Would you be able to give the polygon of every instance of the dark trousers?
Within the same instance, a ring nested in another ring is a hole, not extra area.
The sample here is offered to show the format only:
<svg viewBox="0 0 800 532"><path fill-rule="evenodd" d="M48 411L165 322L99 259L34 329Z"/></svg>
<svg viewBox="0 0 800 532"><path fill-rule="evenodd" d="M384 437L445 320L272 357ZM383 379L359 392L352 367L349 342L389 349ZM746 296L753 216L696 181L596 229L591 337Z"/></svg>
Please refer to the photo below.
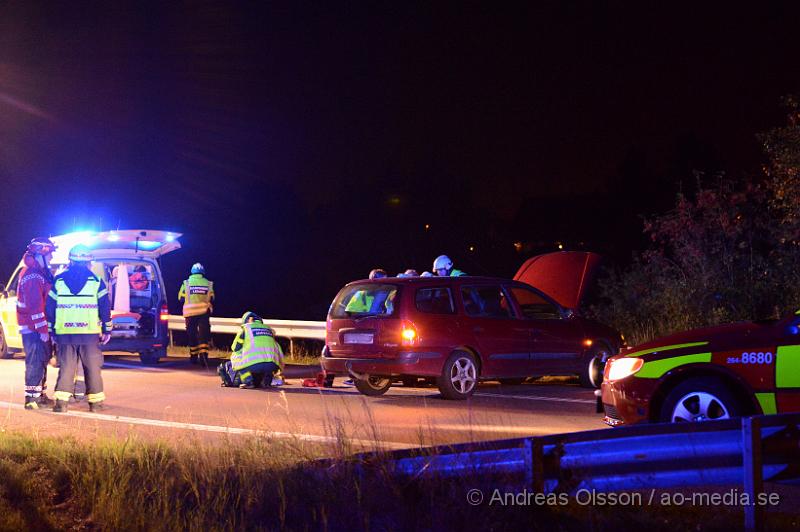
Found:
<svg viewBox="0 0 800 532"><path fill-rule="evenodd" d="M199 316L191 316L185 318L189 347L190 358L193 362L197 360L198 356L203 360L207 362L210 337L210 314L207 313Z"/></svg>
<svg viewBox="0 0 800 532"><path fill-rule="evenodd" d="M255 386L266 387L270 386L272 381L273 375L280 367L274 362L266 362L255 364L241 370L234 370L231 361L227 361L219 366L218 372L224 386L237 387L241 384L251 384Z"/></svg>
<svg viewBox="0 0 800 532"><path fill-rule="evenodd" d="M47 367L50 357L50 344L42 341L38 333L30 333L22 334L23 347L25 352L25 397L40 397L42 392L46 389L46 383Z"/></svg>
<svg viewBox="0 0 800 532"><path fill-rule="evenodd" d="M105 400L101 370L103 362L103 354L98 343L86 344L58 344L59 373L56 385L55 399L67 401L72 397L75 390L77 368L80 364L83 368L88 402L97 403Z"/></svg>

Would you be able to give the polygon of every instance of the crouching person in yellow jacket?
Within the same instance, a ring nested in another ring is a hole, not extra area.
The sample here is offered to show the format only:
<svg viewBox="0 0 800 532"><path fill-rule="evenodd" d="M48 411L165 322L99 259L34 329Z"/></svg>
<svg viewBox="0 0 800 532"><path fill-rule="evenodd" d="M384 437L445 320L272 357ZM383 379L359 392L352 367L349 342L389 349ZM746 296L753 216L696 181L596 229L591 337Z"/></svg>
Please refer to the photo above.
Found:
<svg viewBox="0 0 800 532"><path fill-rule="evenodd" d="M242 318L242 326L231 347L232 351L231 359L220 365L218 371L223 387L237 387L245 389L252 389L260 386L266 388L271 386L274 373L283 369L283 351L274 337L274 331L268 326L264 324L259 316L252 312L246 312Z"/></svg>

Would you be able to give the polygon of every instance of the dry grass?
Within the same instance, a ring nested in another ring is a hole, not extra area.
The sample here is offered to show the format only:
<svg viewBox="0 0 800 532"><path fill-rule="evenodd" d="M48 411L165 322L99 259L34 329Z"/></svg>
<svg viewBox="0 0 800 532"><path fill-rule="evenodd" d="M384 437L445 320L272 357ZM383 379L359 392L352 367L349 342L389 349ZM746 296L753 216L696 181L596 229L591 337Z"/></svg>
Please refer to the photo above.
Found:
<svg viewBox="0 0 800 532"><path fill-rule="evenodd" d="M368 530L626 530L645 527L650 531L739 529L742 525L741 510L721 512L713 508L616 507L568 506L508 506L487 504L493 490L519 484L519 478L464 475L455 480L442 478L400 479L390 474L387 463L380 455L366 464L348 458L353 445L342 435L330 449L297 441L280 441L259 437L231 439L226 445L149 443L130 438L124 441L103 440L90 444L76 441L38 438L6 433L0 439L0 530ZM798 517L771 516L768 529L797 529ZM466 492L475 487L486 493L485 503L473 507L466 502ZM324 454L339 457L322 463L313 460Z"/></svg>

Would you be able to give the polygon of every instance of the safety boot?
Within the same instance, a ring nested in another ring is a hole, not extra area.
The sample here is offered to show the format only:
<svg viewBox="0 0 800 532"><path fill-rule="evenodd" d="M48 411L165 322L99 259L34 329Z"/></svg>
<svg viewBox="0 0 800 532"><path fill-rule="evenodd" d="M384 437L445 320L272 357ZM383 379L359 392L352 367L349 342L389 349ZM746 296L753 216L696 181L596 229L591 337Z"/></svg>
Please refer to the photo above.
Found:
<svg viewBox="0 0 800 532"><path fill-rule="evenodd" d="M61 413L69 411L68 410L68 401L57 399L53 408L53 412Z"/></svg>
<svg viewBox="0 0 800 532"><path fill-rule="evenodd" d="M251 382L247 382L239 385L239 388L242 389L254 389L257 387Z"/></svg>
<svg viewBox="0 0 800 532"><path fill-rule="evenodd" d="M42 407L47 406L53 406L54 404L54 400L48 397L46 393L42 393L38 399L37 401L38 405Z"/></svg>
<svg viewBox="0 0 800 532"><path fill-rule="evenodd" d="M37 398L29 396L27 396L26 395L24 408L28 410L35 410L39 409L39 403L37 402Z"/></svg>
<svg viewBox="0 0 800 532"><path fill-rule="evenodd" d="M89 408L90 412L99 412L105 409L102 401L99 402L97 402L89 403Z"/></svg>

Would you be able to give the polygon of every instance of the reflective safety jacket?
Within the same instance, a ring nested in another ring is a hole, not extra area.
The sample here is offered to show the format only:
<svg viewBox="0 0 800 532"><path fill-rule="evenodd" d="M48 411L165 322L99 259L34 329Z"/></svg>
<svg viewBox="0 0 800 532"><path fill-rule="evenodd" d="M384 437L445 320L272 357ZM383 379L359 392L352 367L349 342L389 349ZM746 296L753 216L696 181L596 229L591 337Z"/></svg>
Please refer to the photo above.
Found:
<svg viewBox="0 0 800 532"><path fill-rule="evenodd" d="M49 324L61 343L78 344L96 342L99 334L110 331L111 327L110 308L107 289L104 283L85 266L76 264L71 266L64 272L56 277L46 303L46 315Z"/></svg>
<svg viewBox="0 0 800 532"><path fill-rule="evenodd" d="M45 311L45 303L53 281L52 275L38 264L33 256L25 254L25 267L20 274L17 292L17 307L16 311L20 334L36 333L47 334L48 330Z"/></svg>
<svg viewBox="0 0 800 532"><path fill-rule="evenodd" d="M258 363L273 362L283 368L283 353L281 347L275 339L273 330L268 326L260 322L254 322L243 325L232 345L231 363L234 370L239 371Z"/></svg>
<svg viewBox="0 0 800 532"><path fill-rule="evenodd" d="M452 269L449 275L450 276L454 277L461 276L465 276L468 275L464 272L460 270L454 269Z"/></svg>
<svg viewBox="0 0 800 532"><path fill-rule="evenodd" d="M184 317L197 316L212 312L212 301L215 295L214 293L213 282L204 277L203 274L192 274L189 278L182 283L178 296L179 300L185 300L182 313Z"/></svg>
<svg viewBox="0 0 800 532"><path fill-rule="evenodd" d="M368 312L371 310L374 299L374 295L368 295L365 290L357 290L351 297L345 308L345 312L352 312L361 313Z"/></svg>

